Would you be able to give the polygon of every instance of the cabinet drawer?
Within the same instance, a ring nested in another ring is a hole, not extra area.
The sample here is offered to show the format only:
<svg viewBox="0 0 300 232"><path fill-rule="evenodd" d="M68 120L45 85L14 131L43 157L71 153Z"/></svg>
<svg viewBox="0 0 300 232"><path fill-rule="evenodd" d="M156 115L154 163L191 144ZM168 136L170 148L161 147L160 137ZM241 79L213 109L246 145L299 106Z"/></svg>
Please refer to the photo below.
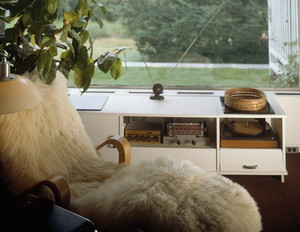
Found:
<svg viewBox="0 0 300 232"><path fill-rule="evenodd" d="M245 171L249 172L272 171L283 171L283 157L281 149L220 149L220 171L227 171L240 172Z"/></svg>
<svg viewBox="0 0 300 232"><path fill-rule="evenodd" d="M206 170L216 171L216 149L199 149L177 148L169 148L147 147L149 148L141 147L131 147L131 164L133 165L138 163L144 160L154 159L158 157L174 157L179 159L188 160Z"/></svg>

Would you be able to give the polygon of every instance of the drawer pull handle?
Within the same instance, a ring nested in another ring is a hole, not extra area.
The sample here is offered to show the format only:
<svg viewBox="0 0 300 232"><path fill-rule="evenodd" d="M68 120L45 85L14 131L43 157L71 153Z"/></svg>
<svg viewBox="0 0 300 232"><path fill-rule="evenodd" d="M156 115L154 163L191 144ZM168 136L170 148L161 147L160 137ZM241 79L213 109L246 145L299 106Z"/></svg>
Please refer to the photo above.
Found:
<svg viewBox="0 0 300 232"><path fill-rule="evenodd" d="M258 165L243 165L243 168L246 169L257 169L258 167Z"/></svg>

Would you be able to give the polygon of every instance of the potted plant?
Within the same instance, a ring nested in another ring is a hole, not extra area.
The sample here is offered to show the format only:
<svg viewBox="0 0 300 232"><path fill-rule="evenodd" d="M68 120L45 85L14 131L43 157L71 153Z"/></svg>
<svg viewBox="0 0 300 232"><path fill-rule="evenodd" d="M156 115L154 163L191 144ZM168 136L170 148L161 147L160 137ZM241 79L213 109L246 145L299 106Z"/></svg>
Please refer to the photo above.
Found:
<svg viewBox="0 0 300 232"><path fill-rule="evenodd" d="M1 60L4 55L11 64L12 72L21 75L32 70L37 69L40 77L46 84L51 84L56 76L56 71L60 70L67 78L72 70L74 71L74 81L78 88L82 88L83 92L87 90L94 75L95 64L97 64L99 69L106 73L110 71L112 77L116 79L120 77L122 70L122 63L118 55L127 48L116 49L111 55L109 52L101 55L95 60L92 59L93 51L93 39L87 29L87 26L91 19L95 19L99 25L99 29L103 28L103 23L101 19L101 14L106 14L106 10L102 4L97 0L78 0L78 1L73 11L65 12L60 0L22 0L16 1L6 0L2 0L0 4L0 18L7 23L15 22L14 27L6 28L4 35L1 35L0 40ZM56 26L58 20L62 20L62 26ZM64 49L59 56L58 49ZM58 13L62 14L61 18Z"/></svg>

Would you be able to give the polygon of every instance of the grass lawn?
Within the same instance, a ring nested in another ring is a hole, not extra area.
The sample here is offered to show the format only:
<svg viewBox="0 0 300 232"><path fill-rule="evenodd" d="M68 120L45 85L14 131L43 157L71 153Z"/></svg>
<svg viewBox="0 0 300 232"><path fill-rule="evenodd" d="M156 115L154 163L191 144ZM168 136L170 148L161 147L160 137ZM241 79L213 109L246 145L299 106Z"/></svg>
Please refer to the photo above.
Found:
<svg viewBox="0 0 300 232"><path fill-rule="evenodd" d="M269 77L269 71L266 69L245 69L223 68L177 68L170 77L166 80L172 68L149 68L155 83L160 83L167 87L167 86L174 87L179 86L200 88L237 87L267 88L272 87L272 82ZM92 85L119 86L153 86L153 83L147 72L146 68L140 67L128 67L127 69L123 66L123 72L121 77L117 80L112 79L109 73L106 74L95 68L95 74L92 80Z"/></svg>

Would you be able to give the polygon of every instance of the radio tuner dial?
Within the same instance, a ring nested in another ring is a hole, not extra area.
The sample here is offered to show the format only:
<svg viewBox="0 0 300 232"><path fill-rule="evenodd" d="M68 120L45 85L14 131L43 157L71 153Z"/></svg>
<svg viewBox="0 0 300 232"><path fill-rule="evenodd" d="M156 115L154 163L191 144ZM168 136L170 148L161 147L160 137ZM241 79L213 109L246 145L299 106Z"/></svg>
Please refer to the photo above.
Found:
<svg viewBox="0 0 300 232"><path fill-rule="evenodd" d="M147 142L150 142L151 141L151 137L149 136L148 136L145 138Z"/></svg>
<svg viewBox="0 0 300 232"><path fill-rule="evenodd" d="M131 135L128 135L127 138L128 141L132 141L132 139L133 139Z"/></svg>
<svg viewBox="0 0 300 232"><path fill-rule="evenodd" d="M135 141L140 141L140 137L138 136L136 136L134 137Z"/></svg>
<svg viewBox="0 0 300 232"><path fill-rule="evenodd" d="M159 137L158 136L154 136L153 139L153 141L158 142L159 141Z"/></svg>

